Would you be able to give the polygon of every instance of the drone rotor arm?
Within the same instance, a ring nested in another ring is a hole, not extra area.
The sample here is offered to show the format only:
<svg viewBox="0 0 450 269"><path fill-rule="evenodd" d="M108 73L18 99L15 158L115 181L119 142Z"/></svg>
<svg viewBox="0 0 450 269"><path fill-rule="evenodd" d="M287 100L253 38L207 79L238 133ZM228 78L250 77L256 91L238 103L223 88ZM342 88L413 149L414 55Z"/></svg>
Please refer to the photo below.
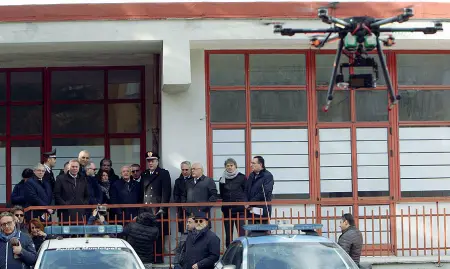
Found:
<svg viewBox="0 0 450 269"><path fill-rule="evenodd" d="M438 24L433 27L429 27L409 28L381 28L377 31L381 33L384 32L422 32L425 34L435 34L439 31L443 31L442 25L440 24Z"/></svg>
<svg viewBox="0 0 450 269"><path fill-rule="evenodd" d="M297 34L316 34L321 33L319 34L326 33L338 33L339 31L340 30L335 28L317 29L303 29L283 28L276 28L274 31L274 33L279 33L283 36L291 36Z"/></svg>
<svg viewBox="0 0 450 269"><path fill-rule="evenodd" d="M380 20L377 21L370 24L370 28L376 28L386 24L395 23L395 22L402 23L408 21L409 19L410 18L414 16L414 13L412 8L406 8L403 10L403 14L388 18Z"/></svg>

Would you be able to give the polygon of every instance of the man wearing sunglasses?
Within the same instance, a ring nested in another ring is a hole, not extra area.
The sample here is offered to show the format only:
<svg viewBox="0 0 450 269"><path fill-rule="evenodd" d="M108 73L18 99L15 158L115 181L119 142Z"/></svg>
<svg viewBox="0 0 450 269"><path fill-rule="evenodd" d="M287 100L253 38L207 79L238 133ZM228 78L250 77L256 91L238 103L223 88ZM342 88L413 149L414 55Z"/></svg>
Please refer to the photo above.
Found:
<svg viewBox="0 0 450 269"><path fill-rule="evenodd" d="M139 164L132 164L131 167L131 173L133 180L137 181L135 182L140 182L141 178L141 169Z"/></svg>
<svg viewBox="0 0 450 269"><path fill-rule="evenodd" d="M214 269L215 263L219 260L220 254L220 239L214 232L210 231L209 219L206 212L196 212L193 218L195 225L195 230L188 235L185 245L186 246L183 264L183 269Z"/></svg>

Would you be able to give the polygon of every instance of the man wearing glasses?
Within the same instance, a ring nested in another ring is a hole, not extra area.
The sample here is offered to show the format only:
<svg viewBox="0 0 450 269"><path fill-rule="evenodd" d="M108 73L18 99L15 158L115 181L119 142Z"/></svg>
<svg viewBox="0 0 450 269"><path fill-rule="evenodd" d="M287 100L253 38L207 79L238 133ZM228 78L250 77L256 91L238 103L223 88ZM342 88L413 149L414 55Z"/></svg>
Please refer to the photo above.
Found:
<svg viewBox="0 0 450 269"><path fill-rule="evenodd" d="M29 235L20 231L16 227L13 214L9 212L2 212L0 215L0 262L2 268L15 269L29 269L35 264L37 257L35 247Z"/></svg>
<svg viewBox="0 0 450 269"><path fill-rule="evenodd" d="M87 179L89 194L89 204L95 205L104 203L103 202L103 194L100 189L99 182L96 176L97 169L95 164L94 163L89 161L85 166L86 179Z"/></svg>
<svg viewBox="0 0 450 269"><path fill-rule="evenodd" d="M141 172L140 165L138 164L132 164L131 167L131 173L133 180L137 181L135 182L140 182L141 180Z"/></svg>
<svg viewBox="0 0 450 269"><path fill-rule="evenodd" d="M179 177L175 180L173 192L173 199L174 203L181 203L183 202L182 198L184 193L186 189L186 183L190 178L191 180L191 163L188 161L183 161L180 165L181 173ZM187 212L185 213L182 207L177 207L178 227L178 232L182 234L184 233L185 229L185 225L184 223L189 214Z"/></svg>
<svg viewBox="0 0 450 269"><path fill-rule="evenodd" d="M214 269L215 263L219 260L220 254L220 239L215 233L210 230L209 220L205 212L196 212L193 217L195 224L195 230L189 234L186 240L184 258L183 264L185 269Z"/></svg>

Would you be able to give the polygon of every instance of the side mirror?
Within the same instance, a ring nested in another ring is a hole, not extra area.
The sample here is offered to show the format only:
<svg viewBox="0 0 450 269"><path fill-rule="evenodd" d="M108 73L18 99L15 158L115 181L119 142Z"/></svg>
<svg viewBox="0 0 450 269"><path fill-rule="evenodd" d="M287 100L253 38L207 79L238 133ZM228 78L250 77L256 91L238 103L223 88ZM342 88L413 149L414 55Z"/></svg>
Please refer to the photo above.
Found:
<svg viewBox="0 0 450 269"><path fill-rule="evenodd" d="M222 269L236 269L236 266L234 265L225 265L225 267L224 265Z"/></svg>

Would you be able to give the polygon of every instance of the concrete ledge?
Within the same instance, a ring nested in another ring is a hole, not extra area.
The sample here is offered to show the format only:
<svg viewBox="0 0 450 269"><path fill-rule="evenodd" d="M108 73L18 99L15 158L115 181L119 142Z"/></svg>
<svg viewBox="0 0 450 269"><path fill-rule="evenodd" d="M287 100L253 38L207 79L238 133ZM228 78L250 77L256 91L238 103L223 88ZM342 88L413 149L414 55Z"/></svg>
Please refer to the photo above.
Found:
<svg viewBox="0 0 450 269"><path fill-rule="evenodd" d="M187 91L191 84L191 72L190 45L189 40L177 39L179 40L164 40L163 43L162 71L162 82L161 86L163 91L170 94L174 94Z"/></svg>

